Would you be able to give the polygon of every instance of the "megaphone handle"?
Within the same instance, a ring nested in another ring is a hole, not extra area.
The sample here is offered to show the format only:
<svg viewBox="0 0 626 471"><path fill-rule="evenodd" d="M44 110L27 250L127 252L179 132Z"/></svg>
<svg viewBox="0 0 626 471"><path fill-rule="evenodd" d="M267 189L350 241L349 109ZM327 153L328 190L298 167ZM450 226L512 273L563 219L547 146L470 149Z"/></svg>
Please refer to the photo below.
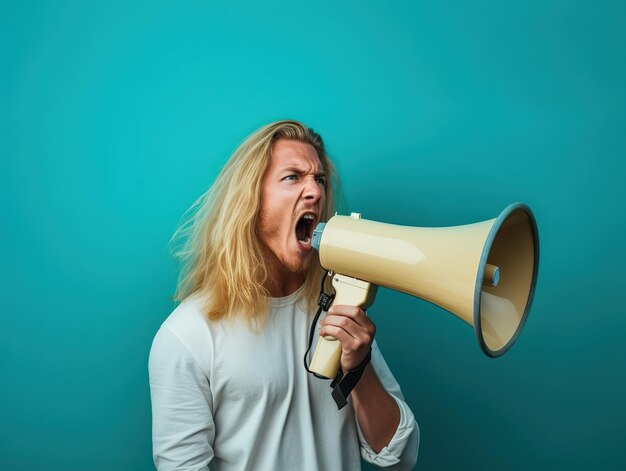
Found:
<svg viewBox="0 0 626 471"><path fill-rule="evenodd" d="M355 306L365 309L372 305L377 291L378 286L365 281L338 274L334 274L332 283L336 293L332 305L344 305ZM331 336L325 336L319 338L309 370L328 378L333 379L335 378L340 367L341 349L341 345L339 341Z"/></svg>

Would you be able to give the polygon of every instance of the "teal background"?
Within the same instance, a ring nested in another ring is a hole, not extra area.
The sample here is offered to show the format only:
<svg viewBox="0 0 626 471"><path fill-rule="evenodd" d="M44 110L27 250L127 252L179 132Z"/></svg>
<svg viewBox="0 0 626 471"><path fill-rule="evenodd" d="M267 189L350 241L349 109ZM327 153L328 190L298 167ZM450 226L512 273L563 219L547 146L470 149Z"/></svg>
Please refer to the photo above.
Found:
<svg viewBox="0 0 626 471"><path fill-rule="evenodd" d="M420 226L456 225L490 219L511 202L522 201L534 208L541 237L541 266L533 310L519 342L502 359L489 359L480 352L471 328L427 302L382 289L371 312L378 326L378 341L420 423L422 435L418 470L460 470L626 469L624 452L626 311L624 307L625 225L626 38L624 2L558 1L501 2L484 0L425 2L145 2L2 2L0 21L0 241L1 266L0 393L0 470L148 470L152 468L147 358L152 336L171 309L177 267L166 250L168 241L185 209L207 188L238 143L258 126L279 118L300 119L321 132L342 173L349 209L379 221Z"/></svg>

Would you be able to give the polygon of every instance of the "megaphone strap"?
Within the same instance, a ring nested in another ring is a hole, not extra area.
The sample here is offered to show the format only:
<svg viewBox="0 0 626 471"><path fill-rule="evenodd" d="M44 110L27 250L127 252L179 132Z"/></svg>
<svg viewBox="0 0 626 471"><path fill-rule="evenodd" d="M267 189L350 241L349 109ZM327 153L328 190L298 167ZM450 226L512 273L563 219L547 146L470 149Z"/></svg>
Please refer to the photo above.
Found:
<svg viewBox="0 0 626 471"><path fill-rule="evenodd" d="M344 376L340 368L336 379L329 385L333 388L332 395L339 410L343 408L347 403L347 398L360 379L366 366L370 363L371 359L371 346L366 356L360 364L355 368L348 371Z"/></svg>
<svg viewBox="0 0 626 471"><path fill-rule="evenodd" d="M319 308L312 322L310 327L308 347L304 355L304 366L306 371L312 374L319 379L330 379L310 370L308 364L308 356L311 348L315 333L315 328L322 311L326 311L331 307L335 294L326 294L324 291L324 283L328 274L328 270L322 278L318 303Z"/></svg>

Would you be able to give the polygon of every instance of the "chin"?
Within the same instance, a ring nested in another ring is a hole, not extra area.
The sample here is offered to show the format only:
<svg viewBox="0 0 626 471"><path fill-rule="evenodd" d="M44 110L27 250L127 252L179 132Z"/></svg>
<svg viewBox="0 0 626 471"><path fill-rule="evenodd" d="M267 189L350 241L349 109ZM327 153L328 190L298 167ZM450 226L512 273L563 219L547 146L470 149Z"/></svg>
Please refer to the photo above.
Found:
<svg viewBox="0 0 626 471"><path fill-rule="evenodd" d="M287 269L287 270L293 273L302 274L307 272L311 266L312 261L312 257L307 255L307 256L294 260L286 261L284 259L283 264Z"/></svg>
<svg viewBox="0 0 626 471"><path fill-rule="evenodd" d="M310 266L310 262L300 262L302 263L297 263L286 265L286 267L290 272L299 274L303 274L307 272Z"/></svg>

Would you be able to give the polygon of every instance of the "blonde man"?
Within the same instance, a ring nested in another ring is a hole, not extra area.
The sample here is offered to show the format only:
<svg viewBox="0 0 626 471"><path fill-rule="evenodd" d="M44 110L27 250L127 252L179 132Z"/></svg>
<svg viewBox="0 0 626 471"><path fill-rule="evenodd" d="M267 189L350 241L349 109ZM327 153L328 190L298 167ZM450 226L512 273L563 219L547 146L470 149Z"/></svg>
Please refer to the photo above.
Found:
<svg viewBox="0 0 626 471"><path fill-rule="evenodd" d="M323 272L310 239L314 226L333 214L337 176L319 135L297 121L280 121L265 126L248 137L234 153L209 191L193 205L173 240L183 240L176 251L183 264L175 298L181 302L162 325L153 342L149 364L152 403L154 460L158 470L358 470L361 458L386 469L411 469L416 461L420 430L374 341L375 326L360 308L334 305L322 321L317 334L335 336L342 344L341 370L354 370L371 358L352 393L349 405L338 411L327 383L308 374L301 364Z"/></svg>

